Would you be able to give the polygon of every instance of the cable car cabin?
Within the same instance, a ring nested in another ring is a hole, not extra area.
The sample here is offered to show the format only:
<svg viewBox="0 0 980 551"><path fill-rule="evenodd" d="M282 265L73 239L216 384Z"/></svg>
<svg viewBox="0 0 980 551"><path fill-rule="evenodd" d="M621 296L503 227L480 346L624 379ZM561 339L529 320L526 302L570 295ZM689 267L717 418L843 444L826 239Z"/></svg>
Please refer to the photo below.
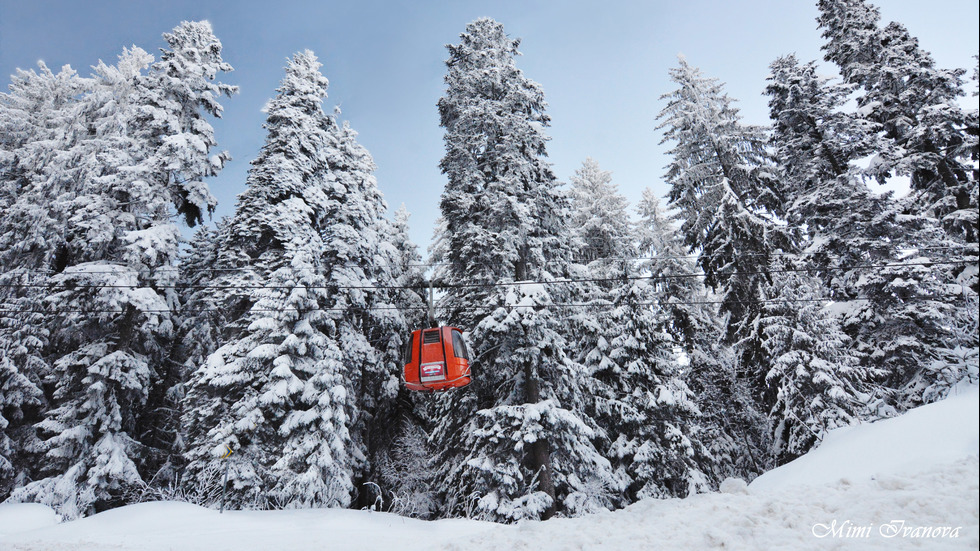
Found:
<svg viewBox="0 0 980 551"><path fill-rule="evenodd" d="M418 391L441 391L464 386L470 383L471 377L468 354L461 331L454 327L443 327L415 330L404 348L404 377L407 389Z"/></svg>

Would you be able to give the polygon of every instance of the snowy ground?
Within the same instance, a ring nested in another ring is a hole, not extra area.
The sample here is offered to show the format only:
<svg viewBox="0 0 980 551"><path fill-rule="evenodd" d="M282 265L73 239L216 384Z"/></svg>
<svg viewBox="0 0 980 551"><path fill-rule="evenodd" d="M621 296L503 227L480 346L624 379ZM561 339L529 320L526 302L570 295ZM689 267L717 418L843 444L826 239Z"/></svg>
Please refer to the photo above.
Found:
<svg viewBox="0 0 980 551"><path fill-rule="evenodd" d="M512 550L671 549L694 551L705 549L763 550L768 549L980 549L980 461L980 428L980 392L973 386L940 403L923 407L895 419L833 432L817 450L746 485L728 481L721 492L671 500L647 500L620 511L573 519L559 519L508 526L466 520L418 521L387 514L345 510L315 510L252 512L218 512L176 502L145 503L126 507L61 525L49 508L33 504L0 505L0 550L67 550L329 550Z"/></svg>

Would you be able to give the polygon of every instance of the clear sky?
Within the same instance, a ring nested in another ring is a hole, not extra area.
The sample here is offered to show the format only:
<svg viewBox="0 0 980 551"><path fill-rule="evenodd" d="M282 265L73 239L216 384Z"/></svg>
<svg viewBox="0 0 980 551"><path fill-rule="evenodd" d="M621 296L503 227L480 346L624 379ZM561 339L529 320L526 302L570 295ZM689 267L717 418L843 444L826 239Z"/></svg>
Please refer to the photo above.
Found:
<svg viewBox="0 0 980 551"><path fill-rule="evenodd" d="M596 159L634 205L644 187L652 187L661 197L667 190L661 180L667 160L655 119L663 105L659 97L673 89L666 73L680 53L709 76L725 81L728 94L738 100L746 122L761 124L768 122L763 91L769 63L779 55L795 52L801 60L821 59L821 37L816 25L816 0L533 1L281 0L276 2L201 0L0 0L0 79L5 89L15 68L34 68L41 59L55 71L67 63L85 76L99 59L113 64L123 47L135 44L155 55L164 44L161 35L183 20L209 19L224 47L223 57L236 68L222 80L241 86L241 94L224 100L224 120L214 122L220 148L229 150L235 159L210 185L220 202L217 216L230 215L244 185L247 168L264 141L262 106L279 86L286 58L307 47L318 55L330 84L327 108L338 105L378 164L377 178L391 210L404 203L412 213L412 238L424 248L430 241L445 178L437 168L444 149L436 104L443 91L445 44L455 43L468 22L485 15L499 20L511 36L522 38L520 66L527 76L543 85L551 118L549 153L556 175L565 182L588 155ZM972 75L978 48L978 2L974 0L878 0L884 20L904 23L943 67L962 67ZM836 70L824 63L828 75Z"/></svg>

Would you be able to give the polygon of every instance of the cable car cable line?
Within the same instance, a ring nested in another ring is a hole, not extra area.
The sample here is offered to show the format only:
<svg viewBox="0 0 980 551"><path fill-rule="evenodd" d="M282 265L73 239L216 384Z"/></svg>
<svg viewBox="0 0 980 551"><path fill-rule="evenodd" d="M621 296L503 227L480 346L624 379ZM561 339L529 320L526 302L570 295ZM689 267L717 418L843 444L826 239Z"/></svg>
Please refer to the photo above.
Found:
<svg viewBox="0 0 980 551"><path fill-rule="evenodd" d="M163 285L106 284L100 285L76 284L61 284L61 290L114 288L131 289L151 287L157 289L230 289L234 290L257 289L280 290L288 289L359 290L419 290L420 285L238 285L186 284L174 283ZM625 276L598 278L572 278L549 280L516 281L487 283L433 283L434 288L441 289L506 287L524 285L541 285L615 282L641 280L662 280L700 278L707 277L706 273L689 273L687 274L666 274L642 276ZM793 268L720 272L712 274L717 277L729 277L739 275L753 275L787 273L834 272L888 268L946 265L950 266L975 264L975 260L943 260L913 263L872 264L833 267ZM57 290L60 285L53 283L2 283L0 288L40 288ZM97 273L87 271L78 275Z"/></svg>
<svg viewBox="0 0 980 551"><path fill-rule="evenodd" d="M583 259L573 259L572 262L581 265L600 260L696 260L700 254L665 256L611 256L597 257L587 261ZM752 257L761 256L787 258L821 257L828 260L839 260L845 257L822 252L801 252L797 253L785 252L757 253L740 253L739 257ZM142 274L148 272L155 274L184 271L184 269L176 266L155 268L151 270L119 269L99 271L95 270L84 272L88 274L118 274L131 273ZM975 248L967 244L957 246L900 248L899 251L906 251L912 254L922 251L971 251ZM253 270L252 266L244 266L235 268L202 268L195 271L201 273L232 273ZM423 267L452 266L451 262L440 262L436 263L408 263L405 267ZM54 274L53 270L23 269L13 269L7 273L15 273L19 271L26 273L45 273ZM361 264L346 263L332 265L339 267L361 267Z"/></svg>
<svg viewBox="0 0 980 551"><path fill-rule="evenodd" d="M305 312L333 312L393 310L427 311L428 306L364 306L343 308L273 308L251 309L246 311L253 313ZM623 303L606 302L602 304L594 301L578 303L555 303L520 305L496 304L484 306L457 306L450 309L459 311L494 310L501 308L517 309L530 308L543 308L618 307ZM750 300L733 301L740 305L778 303L811 303L815 302L838 303L846 303L872 300L866 297L855 297L842 300L835 300L828 298L796 299L787 299L781 298ZM127 310L77 309L25 309L23 310L0 310L0 314L27 314L31 313L54 314L80 313L85 314L123 314ZM726 302L721 300L691 301L668 300L661 301L627 302L627 304L638 306L673 305L719 305ZM200 309L158 309L138 310L137 313L152 314L202 313L213 312L223 312L221 308L202 308ZM929 297L925 296L913 296L901 300L906 303L915 302L934 302L947 298L963 298L965 294L946 294Z"/></svg>

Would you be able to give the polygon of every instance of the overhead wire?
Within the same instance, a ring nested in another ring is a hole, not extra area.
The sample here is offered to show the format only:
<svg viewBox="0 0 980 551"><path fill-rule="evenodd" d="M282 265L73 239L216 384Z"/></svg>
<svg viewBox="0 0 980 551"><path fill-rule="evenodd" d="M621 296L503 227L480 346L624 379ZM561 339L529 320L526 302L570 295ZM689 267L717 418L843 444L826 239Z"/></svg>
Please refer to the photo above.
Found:
<svg viewBox="0 0 980 551"><path fill-rule="evenodd" d="M317 290L419 290L420 285L244 285L188 284L177 283L161 285L131 284L111 284L3 283L0 288L39 288L54 292L78 289L99 289L110 288L131 289L151 287L157 289L183 289L248 290L255 289L292 291L298 289ZM664 274L585 278L568 278L545 280L483 282L431 283L432 287L441 289L510 287L525 285L545 285L634 281L638 280L665 281L674 279L705 278L708 274L701 272ZM922 262L905 262L798 268L782 268L759 270L738 270L711 274L717 277L787 273L834 272L943 265L950 266L974 264L978 261L957 259L958 260L939 259ZM121 314L122 310L78 309L0 309L0 314L62 313ZM767 299L735 302L742 304L780 302L832 302L826 298L811 299ZM179 309L140 309L144 313L202 313L219 309ZM674 260L697 258L690 256L657 256L653 257L606 257L607 259L630 260ZM323 308L295 309L284 308L280 309L251 309L252 312L319 311L346 311L348 308ZM425 306L365 306L356 308L363 310L425 310ZM132 274L138 272L122 269L102 271L92 270L80 272L79 276L94 274ZM721 304L727 302L719 300L699 301L684 301L668 300L667 303L676 305ZM563 308L572 307L597 307L595 302L583 303L551 303L547 306ZM930 297L910 297L904 300L934 300L949 298L960 298L960 293ZM459 306L456 310L485 310L508 305ZM815 254L777 253L769 256L816 256ZM934 247L929 250L962 250L962 248ZM518 308L536 307L541 305L509 305ZM635 304L640 306L662 304L653 302ZM842 258L820 253L826 259ZM912 253L928 249L905 249ZM248 296L231 294L230 298ZM869 300L863 297L848 300Z"/></svg>
<svg viewBox="0 0 980 551"><path fill-rule="evenodd" d="M197 289L236 290L254 289L281 290L301 288L313 290L317 289L370 290L411 290L420 289L420 285L257 285L240 284L228 285L204 284L184 284L178 283L159 285L113 284L73 284L59 284L64 290L114 288L130 289L151 287L157 289ZM684 274L667 274L589 278L567 278L548 280L503 281L482 283L472 282L453 283L433 282L432 287L439 289L508 287L523 285L540 285L611 282L642 280L661 280L703 278L710 274L693 272ZM946 265L951 266L973 264L975 260L932 260L925 262L908 262L827 267L766 269L762 270L740 270L725 272L715 272L710 275L717 277L731 277L741 275L755 275L784 273L843 272L858 270ZM0 288L33 288L58 289L59 283L1 283ZM82 276L99 272L85 271L77 275Z"/></svg>
<svg viewBox="0 0 980 551"><path fill-rule="evenodd" d="M778 298L726 301L722 300L694 300L682 301L671 298L660 301L650 301L626 302L632 306L718 305L733 302L740 305L782 303L826 303L871 301L869 297L853 297L842 301L824 297L814 298ZM624 304L610 301L591 301L589 302L562 303L518 304L461 305L452 307L453 310L464 311L495 310L499 308L518 309L547 307L566 308L612 308ZM352 311L402 310L426 311L428 306L388 306L352 306L341 308L297 308L293 307L273 308L249 308L247 312L256 313L303 312L345 312ZM66 314L70 313L93 314L124 314L126 310L92 309L57 309L32 309L0 310L0 314ZM219 308L178 308L176 309L144 309L137 312L145 314L194 314L225 311ZM917 302L944 302L940 299L953 299L964 298L967 286L960 286L963 292L929 296L910 296L901 300L906 303Z"/></svg>
<svg viewBox="0 0 980 551"><path fill-rule="evenodd" d="M701 255L697 254L684 255L622 256L604 256L591 259L572 259L572 262L581 264L601 260L624 260L631 261L652 260L656 261L677 260L696 260ZM820 257L830 260L841 260L843 256L822 252L777 252L757 253L747 252L738 254L742 257L755 257L760 256L782 258L791 258ZM139 270L122 267L114 268L110 270L91 270L84 272L90 274L120 274L131 273L142 274L150 272L157 274L173 272L180 273L186 271L185 267L174 266L172 267L160 267L149 270ZM968 245L930 247L907 247L891 248L885 247L875 250L914 254L921 251L974 251L975 247ZM229 268L195 268L198 273L233 273L254 270L251 266ZM429 263L406 263L405 267L420 267L424 268L453 265L448 262L431 262ZM24 273L53 274L54 270L20 269L13 269L7 273L15 273L19 271ZM349 267L362 267L358 263L342 263L334 266Z"/></svg>
<svg viewBox="0 0 980 551"><path fill-rule="evenodd" d="M453 309L463 311L507 309L522 309L546 307L569 308L587 307L592 308L608 308L620 306L614 302L602 301L576 303L508 304L474 305L453 307ZM391 310L405 310L426 311L428 306L357 306L348 308L252 308L246 311L253 313L308 312L346 312L351 310L362 311ZM88 309L27 309L25 310L0 310L0 314L67 314L71 313L90 314L124 314L126 310ZM793 299L783 298L740 300L734 302L742 305L780 303L825 303L870 301L868 297L856 297L841 301L825 298ZM666 300L664 301L651 301L629 302L632 306L714 305L725 304L725 300L688 301ZM191 314L224 311L218 308L199 308L179 309L155 309L137 310L143 314ZM962 298L963 294L945 294L928 297L924 296L907 297L903 302L941 302L937 299L952 298Z"/></svg>

